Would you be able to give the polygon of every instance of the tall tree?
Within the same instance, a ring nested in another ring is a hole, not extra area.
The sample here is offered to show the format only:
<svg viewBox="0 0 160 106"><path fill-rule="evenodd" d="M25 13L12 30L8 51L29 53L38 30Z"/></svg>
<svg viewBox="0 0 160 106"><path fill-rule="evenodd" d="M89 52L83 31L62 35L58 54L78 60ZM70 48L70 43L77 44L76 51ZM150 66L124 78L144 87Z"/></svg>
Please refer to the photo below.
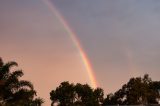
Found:
<svg viewBox="0 0 160 106"><path fill-rule="evenodd" d="M73 105L74 97L74 85L73 84L69 84L69 82L62 82L59 87L56 88L56 90L52 90L50 94L51 97L50 98L52 101L52 105L55 103L59 103L60 105L61 106L69 106Z"/></svg>
<svg viewBox="0 0 160 106"><path fill-rule="evenodd" d="M52 106L56 103L60 106L100 106L100 105L103 101L103 90L101 88L93 89L87 84L82 85L82 84L79 83L75 85L73 84L68 83L70 82L62 82L59 87L56 88L56 90L52 90L50 94L50 98L52 102Z"/></svg>
<svg viewBox="0 0 160 106"><path fill-rule="evenodd" d="M121 89L118 90L118 91L111 95L108 95L106 99L104 101L104 105L114 105L118 104L125 105L132 105L149 104L156 104L158 103L158 99L160 99L160 96L158 91L160 88L160 82L158 82L152 81L148 74L145 74L143 78L139 77L133 78L130 79L128 83L123 85Z"/></svg>
<svg viewBox="0 0 160 106"><path fill-rule="evenodd" d="M4 64L1 58L0 59L0 103L5 105L6 106L30 106L34 102L38 100L33 98L36 96L36 91L35 91L33 86L31 82L24 80L20 80L19 78L23 76L23 74L22 70L18 70L12 71L11 68L19 65L15 62L9 62ZM43 100L39 98L37 99L41 101L41 105ZM39 105L33 105L36 106L41 106Z"/></svg>

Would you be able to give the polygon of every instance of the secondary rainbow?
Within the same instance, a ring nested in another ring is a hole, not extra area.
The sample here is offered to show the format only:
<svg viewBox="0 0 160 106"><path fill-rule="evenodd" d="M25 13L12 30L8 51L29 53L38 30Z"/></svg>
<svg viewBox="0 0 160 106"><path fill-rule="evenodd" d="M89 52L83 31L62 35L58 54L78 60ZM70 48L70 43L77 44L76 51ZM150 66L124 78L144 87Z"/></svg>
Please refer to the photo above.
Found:
<svg viewBox="0 0 160 106"><path fill-rule="evenodd" d="M96 78L95 78L93 70L88 58L79 41L76 36L76 33L72 30L67 22L60 13L55 7L53 3L52 3L48 0L42 0L49 8L51 11L52 12L54 13L63 25L66 31L67 31L73 42L77 48L80 54L82 60L85 66L87 72L89 76L89 78L91 82L91 86L94 88L98 87L97 86Z"/></svg>

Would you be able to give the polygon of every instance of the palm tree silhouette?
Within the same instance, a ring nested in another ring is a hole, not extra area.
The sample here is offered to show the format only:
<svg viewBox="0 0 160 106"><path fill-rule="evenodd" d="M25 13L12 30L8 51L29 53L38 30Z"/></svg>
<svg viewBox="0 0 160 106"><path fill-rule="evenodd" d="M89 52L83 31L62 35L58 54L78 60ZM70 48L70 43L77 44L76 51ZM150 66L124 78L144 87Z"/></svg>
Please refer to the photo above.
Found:
<svg viewBox="0 0 160 106"><path fill-rule="evenodd" d="M2 59L0 57L0 104L7 106L41 106L41 105L43 102L44 101L40 98L38 98L34 99L34 96L36 96L36 91L35 91L32 83L28 81L24 80L20 80L19 78L23 76L23 74L22 70L14 70L16 71L11 70L11 68L16 66L17 68L18 64L16 62L12 61L5 64L4 64Z"/></svg>

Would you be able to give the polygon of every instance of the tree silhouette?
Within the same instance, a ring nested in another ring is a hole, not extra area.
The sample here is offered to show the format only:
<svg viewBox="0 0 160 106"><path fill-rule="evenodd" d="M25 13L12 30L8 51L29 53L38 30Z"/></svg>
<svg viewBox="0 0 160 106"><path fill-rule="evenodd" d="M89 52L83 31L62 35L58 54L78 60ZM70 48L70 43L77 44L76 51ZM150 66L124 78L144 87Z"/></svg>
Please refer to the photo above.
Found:
<svg viewBox="0 0 160 106"><path fill-rule="evenodd" d="M0 104L7 106L41 106L41 105L43 102L43 100L39 98L35 99L34 98L36 95L36 91L35 91L33 86L31 82L24 80L20 80L19 78L23 76L23 74L22 70L11 71L11 68L19 65L15 62L9 62L5 64L3 62L1 58L0 59ZM35 102L38 101L39 101L39 103ZM34 104L34 105L31 104L35 103ZM35 104L36 103L38 104Z"/></svg>
<svg viewBox="0 0 160 106"><path fill-rule="evenodd" d="M158 82L152 81L148 74L145 74L143 78L139 77L133 78L130 79L128 83L123 85L121 89L120 89L116 92L114 94L110 94L106 96L108 97L104 100L104 105L114 105L118 104L123 105L132 105L149 104L158 104L158 99L160 99L160 96L158 91L160 88L160 82Z"/></svg>
<svg viewBox="0 0 160 106"><path fill-rule="evenodd" d="M100 106L100 105L103 101L103 90L100 88L95 89L95 90L90 87L89 85L85 84L84 85L77 83L79 84L73 85L75 84L71 84L68 82L62 82L59 87L56 88L56 90L52 90L50 93L50 98L52 102L52 106L56 103L59 105L57 106Z"/></svg>
<svg viewBox="0 0 160 106"><path fill-rule="evenodd" d="M93 106L118 105L116 104L123 105L137 105L144 104L142 105L153 104L158 104L158 101L160 101L160 81L152 81L148 74L146 74L142 77L131 78L128 82L128 83L123 85L122 88L117 91L113 94L108 94L106 98L104 100L104 94L103 89L99 88L94 89L92 88L87 84L82 84L78 83L76 84L70 83L67 81L61 83L56 89L51 91L50 94L50 98L52 102L51 106L55 104L59 106ZM44 101L40 98L36 98L36 91L35 91L32 83L28 81L24 80L20 80L20 79L23 75L23 74L22 70L11 70L12 67L17 67L18 65L17 63L13 61L6 63L3 62L1 58L0 59L0 106L41 106Z"/></svg>
<svg viewBox="0 0 160 106"><path fill-rule="evenodd" d="M74 97L74 85L72 84L67 83L69 82L62 82L59 87L56 88L56 90L54 90L50 93L52 102L52 106L54 103L60 103L61 106L68 106L73 105Z"/></svg>

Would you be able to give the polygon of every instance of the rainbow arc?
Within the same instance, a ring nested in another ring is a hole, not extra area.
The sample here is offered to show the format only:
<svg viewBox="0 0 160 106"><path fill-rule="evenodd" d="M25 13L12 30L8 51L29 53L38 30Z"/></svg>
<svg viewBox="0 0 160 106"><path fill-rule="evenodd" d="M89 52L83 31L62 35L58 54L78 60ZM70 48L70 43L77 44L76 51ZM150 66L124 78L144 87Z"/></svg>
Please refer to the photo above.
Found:
<svg viewBox="0 0 160 106"><path fill-rule="evenodd" d="M91 86L94 88L98 87L97 86L97 84L93 69L90 62L89 61L89 60L79 41L76 35L76 34L71 28L67 22L64 18L56 8L53 3L52 3L48 0L42 0L48 7L52 13L56 15L56 16L63 25L65 29L68 33L76 47L77 47L78 51L80 54L81 58L83 62L87 72L90 80L91 82Z"/></svg>

